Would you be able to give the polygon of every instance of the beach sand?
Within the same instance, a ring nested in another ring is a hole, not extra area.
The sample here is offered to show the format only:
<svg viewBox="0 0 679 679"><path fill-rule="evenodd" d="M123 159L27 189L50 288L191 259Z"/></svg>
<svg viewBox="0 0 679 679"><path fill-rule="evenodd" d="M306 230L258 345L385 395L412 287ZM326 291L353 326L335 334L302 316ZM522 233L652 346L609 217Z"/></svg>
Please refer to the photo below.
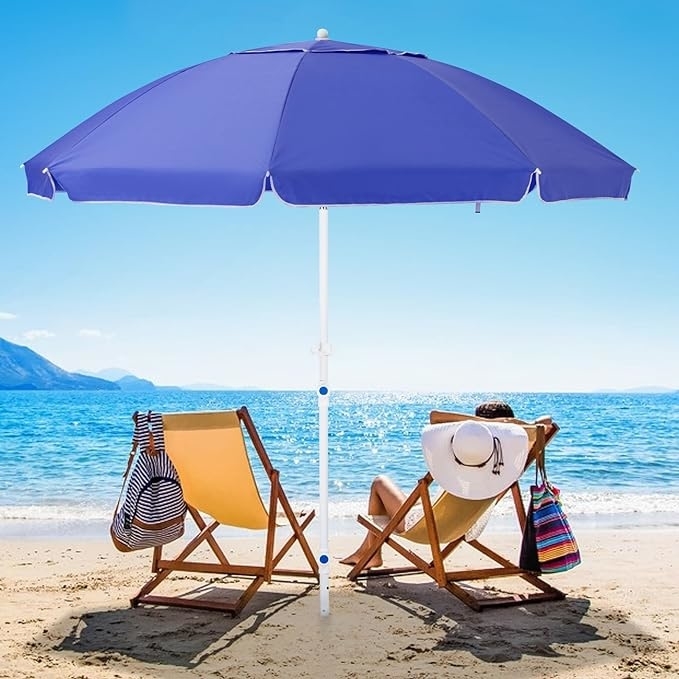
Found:
<svg viewBox="0 0 679 679"><path fill-rule="evenodd" d="M568 594L565 601L475 612L432 583L420 578L375 580L366 586L346 581L347 568L333 558L331 577L331 616L320 619L317 589L306 590L304 584L277 582L263 586L237 619L217 612L153 607L129 608L129 599L150 573L150 552L120 554L108 540L8 539L0 540L0 677L82 679L149 677L329 678L378 676L401 678L454 677L566 677L595 679L679 676L679 585L675 570L679 562L679 529L611 530L580 531L578 535L584 562L574 570L545 578ZM485 542L509 556L517 551L517 535L487 533ZM259 551L249 539L229 540L228 558L251 559ZM332 557L341 557L357 545L357 535L331 538ZM474 551L464 544L452 559L456 568L475 563ZM186 576L172 585L187 590L201 584L201 577Z"/></svg>

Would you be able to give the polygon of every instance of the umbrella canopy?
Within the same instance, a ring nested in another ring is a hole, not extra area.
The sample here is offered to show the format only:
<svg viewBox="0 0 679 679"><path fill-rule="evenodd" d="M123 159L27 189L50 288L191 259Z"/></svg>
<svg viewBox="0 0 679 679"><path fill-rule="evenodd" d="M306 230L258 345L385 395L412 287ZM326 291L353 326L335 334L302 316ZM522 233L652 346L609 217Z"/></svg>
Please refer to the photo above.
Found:
<svg viewBox="0 0 679 679"><path fill-rule="evenodd" d="M422 54L330 41L322 28L314 41L247 50L181 70L146 85L101 110L25 163L29 193L49 199L62 190L73 200L245 206L254 205L268 189L290 204L319 206L320 341L319 346L319 439L320 605L323 616L329 612L328 495L328 209L330 205L501 201L516 202L535 189L545 202L596 197L627 198L634 168L580 131L525 97L476 74L429 59Z"/></svg>
<svg viewBox="0 0 679 679"><path fill-rule="evenodd" d="M24 164L30 193L50 199L60 190L76 201L122 201L178 204L247 206L255 204L266 189L275 191L282 200L293 205L314 205L518 201L535 188L544 201L599 197L626 198L634 168L586 135L532 101L488 79L415 53L317 39L313 41L249 50L208 61L156 80L109 105Z"/></svg>

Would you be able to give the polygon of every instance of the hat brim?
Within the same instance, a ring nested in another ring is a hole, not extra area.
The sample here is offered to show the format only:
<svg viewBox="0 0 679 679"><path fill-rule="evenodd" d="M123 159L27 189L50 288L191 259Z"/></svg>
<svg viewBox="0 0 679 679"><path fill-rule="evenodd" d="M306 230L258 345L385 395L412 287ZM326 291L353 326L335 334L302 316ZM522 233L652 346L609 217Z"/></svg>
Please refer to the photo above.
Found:
<svg viewBox="0 0 679 679"><path fill-rule="evenodd" d="M451 440L455 432L463 422L447 423L428 425L422 433L422 446L426 464L433 478L444 490L457 497L477 500L495 497L511 486L523 474L528 456L529 442L526 431L519 425L508 423L482 422L501 443L504 464L500 468L500 474L492 474L492 461L480 468L465 466L455 461L451 447Z"/></svg>

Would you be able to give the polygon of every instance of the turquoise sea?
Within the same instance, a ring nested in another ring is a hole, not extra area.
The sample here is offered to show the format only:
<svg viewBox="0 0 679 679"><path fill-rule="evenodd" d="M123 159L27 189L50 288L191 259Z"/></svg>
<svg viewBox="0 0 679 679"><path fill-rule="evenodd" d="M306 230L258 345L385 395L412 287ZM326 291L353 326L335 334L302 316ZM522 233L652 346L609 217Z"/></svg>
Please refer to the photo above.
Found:
<svg viewBox="0 0 679 679"><path fill-rule="evenodd" d="M247 405L294 507L316 507L318 476L316 392L269 391L217 392L161 391L138 393L57 391L53 392L0 392L0 535L103 533L118 495L130 445L133 411L152 409L160 412L226 409ZM679 394L492 394L510 402L518 416L527 419L550 413L562 428L547 453L549 477L561 488L565 507L574 524L593 526L679 525ZM353 526L356 513L364 510L369 484L376 473L387 473L406 489L411 489L425 470L419 440L431 409L470 411L489 394L440 394L380 392L341 392L332 394L330 416L330 509L331 531ZM509 501L497 507L497 514L509 521ZM526 491L531 475L529 471L523 484Z"/></svg>

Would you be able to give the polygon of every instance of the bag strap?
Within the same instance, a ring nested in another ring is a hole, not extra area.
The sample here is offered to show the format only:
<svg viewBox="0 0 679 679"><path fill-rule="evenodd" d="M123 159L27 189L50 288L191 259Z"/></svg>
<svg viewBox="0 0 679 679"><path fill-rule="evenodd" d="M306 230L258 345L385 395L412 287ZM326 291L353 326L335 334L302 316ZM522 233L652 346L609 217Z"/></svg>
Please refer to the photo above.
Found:
<svg viewBox="0 0 679 679"><path fill-rule="evenodd" d="M156 456L158 452L156 447L156 443L152 423L153 419L153 415L152 411L148 411L148 415L149 431L149 440L147 454L150 456Z"/></svg>
<svg viewBox="0 0 679 679"><path fill-rule="evenodd" d="M134 423L134 427L130 453L129 454L126 468L122 476L123 480L117 502L114 511L114 516L117 514L125 486L125 482L129 474L139 443L139 414L136 410L132 417Z"/></svg>
<svg viewBox="0 0 679 679"><path fill-rule="evenodd" d="M540 476L543 484L548 485L548 481L545 464L545 449L546 443L545 428L545 424L538 424L536 427L536 445L535 469L536 476L535 485L538 486L538 473Z"/></svg>

